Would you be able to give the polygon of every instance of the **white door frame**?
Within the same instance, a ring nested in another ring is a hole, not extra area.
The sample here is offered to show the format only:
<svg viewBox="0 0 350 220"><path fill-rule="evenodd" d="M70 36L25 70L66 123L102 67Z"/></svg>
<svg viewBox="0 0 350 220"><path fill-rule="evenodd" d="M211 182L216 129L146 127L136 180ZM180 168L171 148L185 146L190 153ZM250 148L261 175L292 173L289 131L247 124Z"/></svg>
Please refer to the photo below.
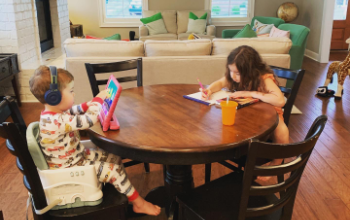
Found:
<svg viewBox="0 0 350 220"><path fill-rule="evenodd" d="M321 35L319 50L319 55L318 59L320 63L328 63L329 61L329 57L331 42L332 33L333 25L333 17L335 4L335 0L324 0L323 16L322 20Z"/></svg>

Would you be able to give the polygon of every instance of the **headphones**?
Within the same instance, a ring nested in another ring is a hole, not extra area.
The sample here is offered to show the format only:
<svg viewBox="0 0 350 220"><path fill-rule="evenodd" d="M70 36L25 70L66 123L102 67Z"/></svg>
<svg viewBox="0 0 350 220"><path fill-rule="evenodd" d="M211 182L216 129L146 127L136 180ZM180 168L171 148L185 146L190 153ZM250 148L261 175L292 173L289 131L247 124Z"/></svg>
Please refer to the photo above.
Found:
<svg viewBox="0 0 350 220"><path fill-rule="evenodd" d="M49 66L51 79L50 89L47 91L46 92L44 98L46 103L52 106L54 106L58 105L61 101L61 94L59 90L58 89L58 82L57 69L55 66Z"/></svg>

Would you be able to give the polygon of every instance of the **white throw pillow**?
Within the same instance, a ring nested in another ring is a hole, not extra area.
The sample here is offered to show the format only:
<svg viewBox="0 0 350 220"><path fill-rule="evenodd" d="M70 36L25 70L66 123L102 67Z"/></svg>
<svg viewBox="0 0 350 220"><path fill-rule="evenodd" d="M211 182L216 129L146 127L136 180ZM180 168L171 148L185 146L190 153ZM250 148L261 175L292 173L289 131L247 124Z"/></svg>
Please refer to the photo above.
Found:
<svg viewBox="0 0 350 220"><path fill-rule="evenodd" d="M145 18L141 18L140 21L147 27L149 31L149 35L153 35L164 34L168 33L167 29L166 28L160 12L150 17Z"/></svg>
<svg viewBox="0 0 350 220"><path fill-rule="evenodd" d="M207 18L207 13L206 13L202 16L199 19L194 13L190 12L189 15L189 19L187 32L186 33L204 34L205 33Z"/></svg>
<svg viewBox="0 0 350 220"><path fill-rule="evenodd" d="M256 19L255 18L254 25L252 28L256 33L258 35L265 34L269 34L272 28L273 26L274 28L274 24L264 24L259 21Z"/></svg>

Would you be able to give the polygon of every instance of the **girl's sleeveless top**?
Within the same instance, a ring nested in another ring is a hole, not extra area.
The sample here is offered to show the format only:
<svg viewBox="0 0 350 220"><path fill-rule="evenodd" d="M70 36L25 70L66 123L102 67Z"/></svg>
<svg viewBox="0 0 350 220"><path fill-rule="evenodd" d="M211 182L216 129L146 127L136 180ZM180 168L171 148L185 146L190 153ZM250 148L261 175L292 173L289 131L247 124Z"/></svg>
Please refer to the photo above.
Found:
<svg viewBox="0 0 350 220"><path fill-rule="evenodd" d="M278 84L273 74L269 73L271 74L264 74L262 77L263 81L264 80L268 78L272 79L275 83L277 86ZM281 107L278 107L274 106L275 109L279 116L280 120L284 121L283 115L283 111Z"/></svg>

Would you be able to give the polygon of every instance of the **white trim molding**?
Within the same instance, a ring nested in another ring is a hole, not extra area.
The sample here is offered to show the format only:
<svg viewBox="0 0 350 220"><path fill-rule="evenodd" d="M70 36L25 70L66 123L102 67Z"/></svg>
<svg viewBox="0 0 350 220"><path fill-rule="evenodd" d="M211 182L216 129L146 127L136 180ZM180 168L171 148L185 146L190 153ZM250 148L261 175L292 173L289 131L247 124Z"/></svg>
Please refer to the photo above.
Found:
<svg viewBox="0 0 350 220"><path fill-rule="evenodd" d="M237 17L228 17L216 18L212 16L211 19L213 25L218 26L243 26L247 24L250 24L251 21L254 16L255 2L255 0L248 0L248 6L247 17L243 18ZM205 0L205 10L211 10L212 6L212 0Z"/></svg>
<svg viewBox="0 0 350 220"><path fill-rule="evenodd" d="M329 58L331 43L332 34L333 26L333 19L335 3L335 0L325 0L324 2L323 15L321 29L321 36L319 50L319 60L317 60L321 63L327 63L329 62Z"/></svg>
<svg viewBox="0 0 350 220"><path fill-rule="evenodd" d="M105 0L98 0L99 24L100 27L138 27L142 24L140 20L140 18L106 18L105 11ZM148 0L142 0L142 10L148 10Z"/></svg>
<svg viewBox="0 0 350 220"><path fill-rule="evenodd" d="M310 58L318 62L319 62L319 58L320 56L319 54L308 49L305 49L305 53L304 54L305 56Z"/></svg>

